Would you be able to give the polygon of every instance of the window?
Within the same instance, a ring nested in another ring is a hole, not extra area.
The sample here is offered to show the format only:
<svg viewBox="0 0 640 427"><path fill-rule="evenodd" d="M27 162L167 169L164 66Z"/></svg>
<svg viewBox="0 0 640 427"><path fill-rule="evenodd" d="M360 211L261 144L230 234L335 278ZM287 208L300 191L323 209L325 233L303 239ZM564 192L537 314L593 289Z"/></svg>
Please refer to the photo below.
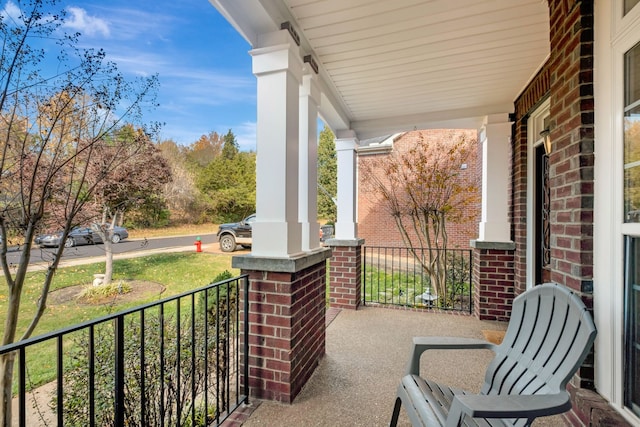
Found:
<svg viewBox="0 0 640 427"><path fill-rule="evenodd" d="M624 206L625 222L635 223L640 222L640 42L626 52L624 56L624 128L623 147L624 169ZM624 301L625 318L624 335L625 356L624 371L624 404L637 415L640 415L640 237L625 236L625 269L624 280L625 284Z"/></svg>
<svg viewBox="0 0 640 427"><path fill-rule="evenodd" d="M624 60L625 72L624 115L624 206L625 222L640 222L640 44L637 44L625 54Z"/></svg>
<svg viewBox="0 0 640 427"><path fill-rule="evenodd" d="M632 410L635 414L640 415L640 238L626 237L626 257L625 286L626 290L625 321L625 397L624 395L625 406Z"/></svg>
<svg viewBox="0 0 640 427"><path fill-rule="evenodd" d="M636 210L640 209L640 132L640 90L640 0L632 2L616 1L594 1L594 73L595 121L594 131L596 156L594 187L594 315L599 331L594 357L595 377L598 393L607 399L631 425L640 425L640 363L638 320L640 316L640 303L638 286L640 282L640 215Z"/></svg>

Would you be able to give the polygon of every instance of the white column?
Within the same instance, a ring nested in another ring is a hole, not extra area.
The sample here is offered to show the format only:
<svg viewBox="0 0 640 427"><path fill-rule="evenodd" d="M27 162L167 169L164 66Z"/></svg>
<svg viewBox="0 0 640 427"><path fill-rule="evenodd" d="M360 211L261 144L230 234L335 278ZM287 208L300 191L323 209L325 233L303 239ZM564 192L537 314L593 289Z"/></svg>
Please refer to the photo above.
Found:
<svg viewBox="0 0 640 427"><path fill-rule="evenodd" d="M318 106L320 99L320 91L318 87L316 74L311 67L306 65L300 93L300 127L299 150L300 157L299 172L299 217L302 228L302 251L310 251L320 247L319 236L320 229L317 219L317 180L318 132L317 128L318 112Z"/></svg>
<svg viewBox="0 0 640 427"><path fill-rule="evenodd" d="M482 167L482 208L481 221L479 225L479 241L494 242L511 242L510 233L511 225L508 218L509 172L511 147L510 149L511 125L506 114L498 114L485 117L484 125L480 132L480 141L483 150Z"/></svg>
<svg viewBox="0 0 640 427"><path fill-rule="evenodd" d="M357 220L356 216L357 202L357 156L356 152L359 142L354 132L349 130L337 132L335 144L337 155L337 221L335 227L335 239L342 240L353 240L357 239Z"/></svg>
<svg viewBox="0 0 640 427"><path fill-rule="evenodd" d="M299 111L299 92L302 76L302 64L298 47L286 30L261 36L260 47L249 52L253 58L253 72L257 79L257 112L256 207L257 219L253 226L252 256L287 257L301 253L301 226L298 219Z"/></svg>

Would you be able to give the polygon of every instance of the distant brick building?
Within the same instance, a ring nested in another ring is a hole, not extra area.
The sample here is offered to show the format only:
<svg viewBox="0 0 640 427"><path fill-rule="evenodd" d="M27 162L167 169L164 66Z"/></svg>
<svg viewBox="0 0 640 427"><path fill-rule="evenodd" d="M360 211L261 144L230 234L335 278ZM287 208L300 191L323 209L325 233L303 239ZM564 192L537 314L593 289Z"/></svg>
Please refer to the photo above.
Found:
<svg viewBox="0 0 640 427"><path fill-rule="evenodd" d="M359 173L358 214L358 236L364 239L367 246L378 246L401 247L406 246L403 242L394 220L381 203L378 197L365 190L364 176ZM451 139L463 137L477 145L477 130L469 130L434 129L408 132L380 138L362 141L358 151L358 165L360 169L365 163L381 156L388 156L390 152L397 150L402 151L416 144L422 143L427 144L431 141L438 141L446 138ZM478 237L478 223L480 219L480 204L467 214L467 221L460 223L447 222L448 248L469 248L469 241ZM481 190L481 168L479 163L460 165L463 173L475 175L478 185L478 196Z"/></svg>

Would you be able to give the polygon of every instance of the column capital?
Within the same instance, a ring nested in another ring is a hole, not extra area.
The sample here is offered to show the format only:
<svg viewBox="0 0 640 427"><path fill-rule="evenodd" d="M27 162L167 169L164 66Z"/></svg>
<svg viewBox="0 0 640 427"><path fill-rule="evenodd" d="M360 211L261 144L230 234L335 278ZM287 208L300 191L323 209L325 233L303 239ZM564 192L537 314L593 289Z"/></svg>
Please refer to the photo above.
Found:
<svg viewBox="0 0 640 427"><path fill-rule="evenodd" d="M358 148L360 142L354 130L342 130L336 132L335 145L336 151L355 150Z"/></svg>
<svg viewBox="0 0 640 427"><path fill-rule="evenodd" d="M257 77L265 74L284 71L291 72L300 83L302 81L303 69L303 62L301 56L300 49L287 30L281 30L271 33L264 34L260 36L260 47L259 47L248 52L252 57L252 72Z"/></svg>
<svg viewBox="0 0 640 427"><path fill-rule="evenodd" d="M485 116L483 120L483 127L484 127L488 125L498 124L502 124L506 123L511 124L512 122L509 117L509 113L502 113L498 114L494 114Z"/></svg>
<svg viewBox="0 0 640 427"><path fill-rule="evenodd" d="M318 106L321 100L321 92L318 81L318 76L305 66L303 72L302 81L300 91L300 97L308 97Z"/></svg>

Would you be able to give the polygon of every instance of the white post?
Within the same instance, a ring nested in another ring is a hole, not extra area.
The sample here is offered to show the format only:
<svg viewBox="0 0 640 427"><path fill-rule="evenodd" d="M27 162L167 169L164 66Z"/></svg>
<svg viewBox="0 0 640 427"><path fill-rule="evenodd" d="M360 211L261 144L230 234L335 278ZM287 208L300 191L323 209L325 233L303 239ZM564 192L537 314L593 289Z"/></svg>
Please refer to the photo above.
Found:
<svg viewBox="0 0 640 427"><path fill-rule="evenodd" d="M319 240L320 227L317 221L317 169L318 147L317 129L318 105L320 98L320 91L318 87L316 74L310 66L305 66L305 74L303 78L300 94L300 123L299 154L300 158L299 171L300 180L299 191L299 217L302 228L302 251L311 251L320 247Z"/></svg>
<svg viewBox="0 0 640 427"><path fill-rule="evenodd" d="M485 117L485 123L480 132L480 140L483 152L482 165L482 210L478 241L491 242L512 242L510 233L511 225L508 218L509 179L510 155L511 151L510 146L511 128L512 124L508 119L507 115L498 114Z"/></svg>
<svg viewBox="0 0 640 427"><path fill-rule="evenodd" d="M339 131L336 136L337 168L337 220L335 228L335 239L340 240L357 240L357 156L356 152L359 142L353 131Z"/></svg>
<svg viewBox="0 0 640 427"><path fill-rule="evenodd" d="M299 48L286 30L282 30L261 36L260 47L249 52L253 58L253 72L257 79L257 112L256 209L257 217L253 227L252 256L287 257L301 253L301 226L298 218L299 130L299 90L302 78L302 62L300 58Z"/></svg>

